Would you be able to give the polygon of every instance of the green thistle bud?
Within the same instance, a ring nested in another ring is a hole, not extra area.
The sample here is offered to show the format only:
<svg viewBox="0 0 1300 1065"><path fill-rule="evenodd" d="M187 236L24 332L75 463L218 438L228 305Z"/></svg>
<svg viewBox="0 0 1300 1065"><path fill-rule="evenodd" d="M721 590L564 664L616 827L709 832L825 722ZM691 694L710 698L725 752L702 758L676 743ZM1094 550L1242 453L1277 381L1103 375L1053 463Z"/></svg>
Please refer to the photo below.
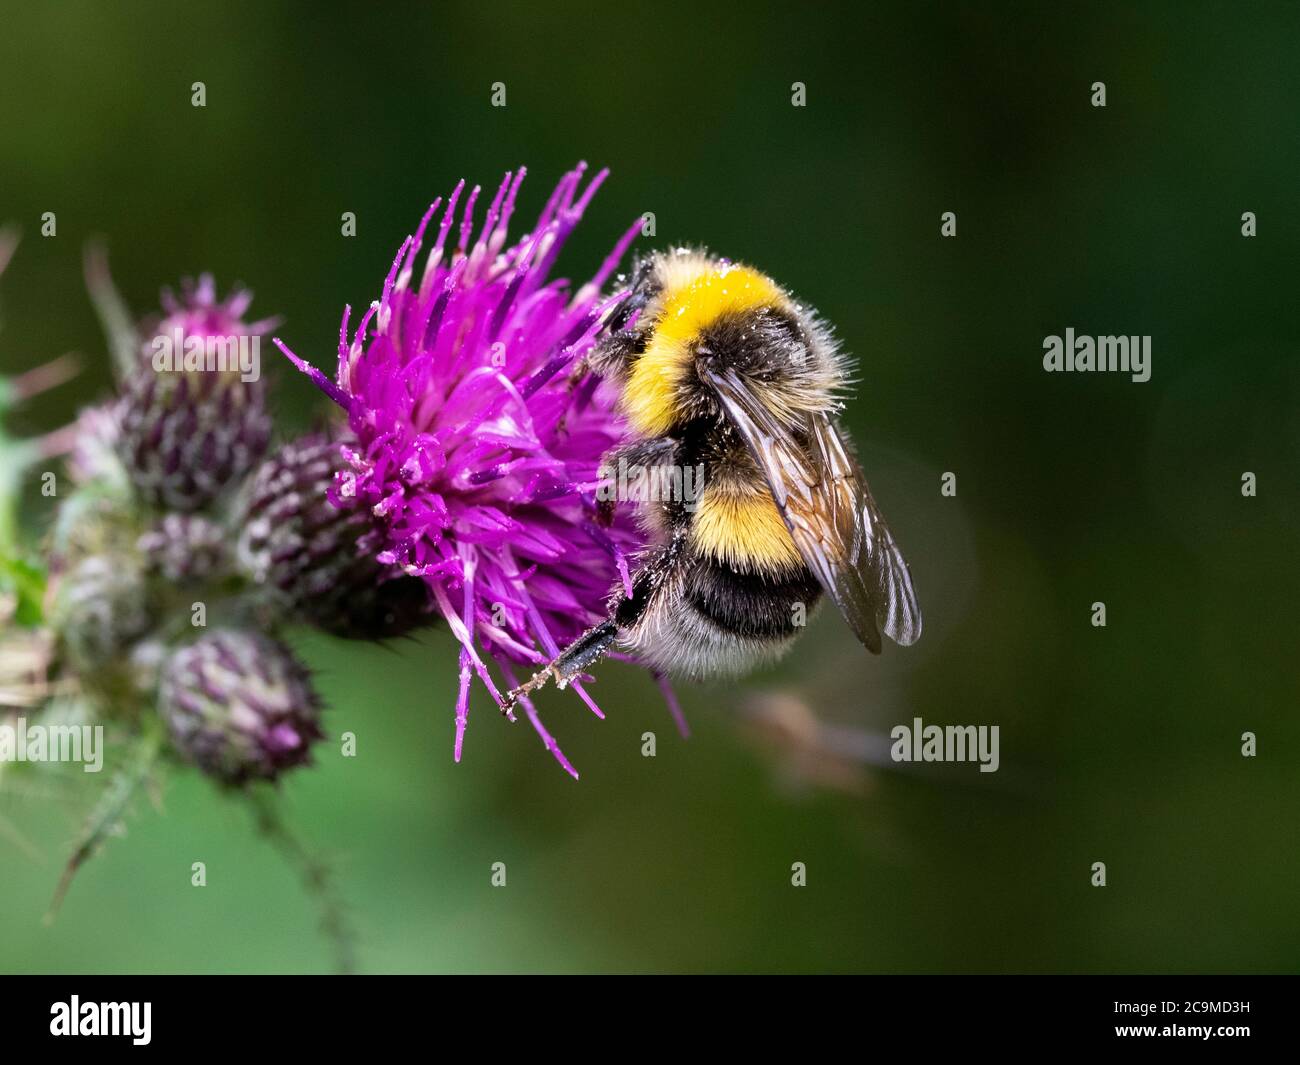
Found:
<svg viewBox="0 0 1300 1065"><path fill-rule="evenodd" d="M310 744L324 737L319 724L319 702L306 669L284 644L254 631L216 630L173 652L163 666L160 684L160 711L174 745L181 756L224 783L238 785L257 779L275 780L283 771L310 761Z"/></svg>
<svg viewBox="0 0 1300 1065"><path fill-rule="evenodd" d="M302 619L326 631L345 637L371 639L397 636L429 621L428 597L424 582L374 560L377 519L363 507L337 508L327 496L343 464L338 440L316 433L286 444L262 463L251 479L242 501L238 561L246 573Z"/></svg>
<svg viewBox="0 0 1300 1065"><path fill-rule="evenodd" d="M208 579L223 572L229 561L225 530L217 523L196 515L168 514L155 523L138 541L138 548L143 555L148 573L171 582L193 582Z"/></svg>
<svg viewBox="0 0 1300 1065"><path fill-rule="evenodd" d="M146 599L144 577L138 563L127 557L97 554L82 559L56 580L50 611L50 622L71 662L79 670L88 671L104 665L116 658L129 643L149 628L151 621Z"/></svg>

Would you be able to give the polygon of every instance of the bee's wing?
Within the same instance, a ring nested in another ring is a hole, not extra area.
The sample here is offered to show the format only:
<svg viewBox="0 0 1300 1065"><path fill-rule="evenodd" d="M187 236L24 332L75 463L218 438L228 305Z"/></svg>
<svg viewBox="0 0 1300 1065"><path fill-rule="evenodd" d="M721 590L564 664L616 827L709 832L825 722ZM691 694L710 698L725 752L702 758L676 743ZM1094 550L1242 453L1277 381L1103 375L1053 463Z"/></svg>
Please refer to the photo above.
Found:
<svg viewBox="0 0 1300 1065"><path fill-rule="evenodd" d="M805 446L763 405L733 371L700 370L702 378L714 389L730 420L758 461L793 539L809 569L835 601L861 642L873 653L881 652L881 631L903 646L913 644L921 635L922 619L907 565L871 495L861 471L848 452L830 415L814 414L805 426L808 438Z"/></svg>

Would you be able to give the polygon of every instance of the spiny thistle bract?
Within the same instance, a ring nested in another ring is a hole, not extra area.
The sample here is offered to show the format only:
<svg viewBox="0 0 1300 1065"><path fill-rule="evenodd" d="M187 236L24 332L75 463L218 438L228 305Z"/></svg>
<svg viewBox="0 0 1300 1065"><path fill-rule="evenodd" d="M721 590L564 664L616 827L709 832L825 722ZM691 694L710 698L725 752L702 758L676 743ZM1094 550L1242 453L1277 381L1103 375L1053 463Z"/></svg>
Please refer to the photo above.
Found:
<svg viewBox="0 0 1300 1065"><path fill-rule="evenodd" d="M437 609L461 645L454 756L459 761L468 715L471 676L476 674L500 707L503 698L487 664L494 660L510 686L604 616L606 599L621 578L627 583L629 557L644 545L644 533L624 507L608 529L596 526L595 494L601 457L624 436L614 389L579 371L615 299L600 293L640 228L627 230L589 282L576 290L551 275L556 258L605 176L604 170L583 187L584 165L563 176L531 230L507 247L507 232L524 171L505 175L476 231L474 219L477 186L464 203L457 239L452 234L465 183L429 208L414 234L402 243L380 295L349 334L350 306L343 317L333 380L275 340L289 358L346 412L357 446L345 450L350 468L337 477L329 498L341 507L363 506L383 520L376 559L426 581ZM526 698L523 708L548 749L569 773L578 776ZM433 243L418 277L414 273L426 233L441 210ZM604 716L579 683L572 686L598 716Z"/></svg>
<svg viewBox="0 0 1300 1065"><path fill-rule="evenodd" d="M200 515L170 513L157 520L137 541L137 547L144 557L145 566L149 574L171 582L184 584L211 579L225 572L230 564L227 533L220 523Z"/></svg>

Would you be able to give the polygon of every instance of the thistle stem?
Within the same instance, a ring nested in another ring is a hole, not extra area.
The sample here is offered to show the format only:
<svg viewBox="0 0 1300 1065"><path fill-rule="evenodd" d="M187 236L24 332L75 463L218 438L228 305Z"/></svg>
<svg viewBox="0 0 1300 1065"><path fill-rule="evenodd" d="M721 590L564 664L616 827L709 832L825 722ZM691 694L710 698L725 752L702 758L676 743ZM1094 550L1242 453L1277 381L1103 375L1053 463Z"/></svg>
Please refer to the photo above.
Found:
<svg viewBox="0 0 1300 1065"><path fill-rule="evenodd" d="M79 363L74 355L66 354L9 379L8 386L15 401L24 401L58 386L74 377L79 369Z"/></svg>
<svg viewBox="0 0 1300 1065"><path fill-rule="evenodd" d="M140 339L129 309L114 285L109 271L107 252L102 243L94 242L86 246L84 265L88 291L112 353L118 378L123 381L138 369Z"/></svg>
<svg viewBox="0 0 1300 1065"><path fill-rule="evenodd" d="M284 821L278 796L265 789L254 788L246 792L258 830L298 874L305 891L313 898L320 910L320 927L334 948L336 971L347 976L356 972L355 933L347 917L344 906L334 887L333 871L325 861L311 851Z"/></svg>
<svg viewBox="0 0 1300 1065"><path fill-rule="evenodd" d="M53 923L76 873L98 850L121 822L129 802L142 782L146 779L154 764L161 746L161 735L154 730L141 737L128 764L119 771L93 810L71 855L66 864L45 919L46 924Z"/></svg>

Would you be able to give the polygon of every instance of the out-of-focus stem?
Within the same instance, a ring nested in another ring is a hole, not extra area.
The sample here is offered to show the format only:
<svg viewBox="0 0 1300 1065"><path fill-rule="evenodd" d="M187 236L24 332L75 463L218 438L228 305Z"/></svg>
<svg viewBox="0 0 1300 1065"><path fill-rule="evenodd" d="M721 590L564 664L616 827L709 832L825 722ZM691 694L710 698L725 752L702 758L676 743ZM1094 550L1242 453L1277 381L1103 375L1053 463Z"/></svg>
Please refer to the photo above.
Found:
<svg viewBox="0 0 1300 1065"><path fill-rule="evenodd" d="M308 848L288 826L281 815L277 796L264 788L251 788L247 794L259 831L298 873L305 889L316 901L320 910L320 928L334 946L337 970L343 975L356 972L355 937L342 903L334 889L331 868Z"/></svg>
<svg viewBox="0 0 1300 1065"><path fill-rule="evenodd" d="M66 354L9 379L7 385L11 398L16 402L24 401L56 387L74 377L80 369L80 363L75 355Z"/></svg>
<svg viewBox="0 0 1300 1065"><path fill-rule="evenodd" d="M111 279L106 248L101 243L91 243L85 250L85 277L91 299L109 343L119 379L127 377L137 369L139 337L129 309Z"/></svg>
<svg viewBox="0 0 1300 1065"><path fill-rule="evenodd" d="M130 800L151 771L161 748L161 734L156 730L150 730L141 737L128 764L117 774L94 808L77 844L66 865L45 919L45 924L53 923L76 873L87 860L92 857L121 821Z"/></svg>

